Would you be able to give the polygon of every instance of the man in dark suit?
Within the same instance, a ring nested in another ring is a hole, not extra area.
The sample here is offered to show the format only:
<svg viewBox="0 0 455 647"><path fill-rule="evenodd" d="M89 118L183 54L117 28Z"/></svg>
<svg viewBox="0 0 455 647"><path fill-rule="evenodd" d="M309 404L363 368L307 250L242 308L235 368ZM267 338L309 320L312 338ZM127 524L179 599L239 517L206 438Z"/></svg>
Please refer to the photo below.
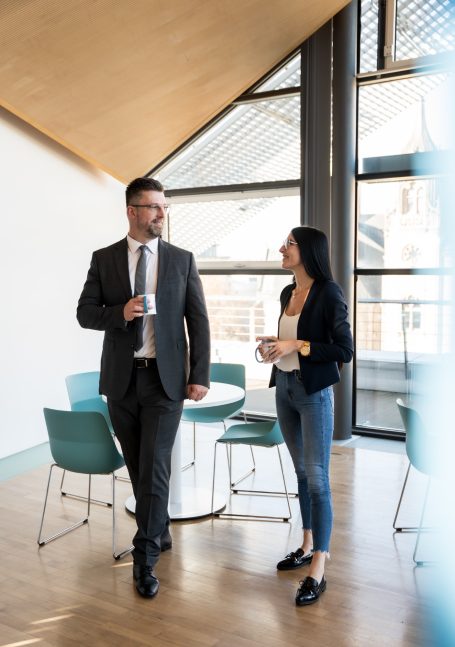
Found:
<svg viewBox="0 0 455 647"><path fill-rule="evenodd" d="M182 411L184 399L200 400L206 395L209 385L210 355L210 339L208 317L201 283L192 254L160 240L168 208L161 183L151 178L136 178L125 189L129 230L127 237L112 245L94 252L86 282L79 300L77 317L81 327L105 331L101 362L100 393L106 395L114 431L121 445L136 499L136 520L138 529L133 541L133 577L138 592L145 597L154 597L160 585L153 570L161 551L171 548L172 540L169 531L168 503L171 454ZM144 295L149 295L147 302L152 305L152 312L144 313ZM185 321L188 334L188 342L185 331Z"/></svg>

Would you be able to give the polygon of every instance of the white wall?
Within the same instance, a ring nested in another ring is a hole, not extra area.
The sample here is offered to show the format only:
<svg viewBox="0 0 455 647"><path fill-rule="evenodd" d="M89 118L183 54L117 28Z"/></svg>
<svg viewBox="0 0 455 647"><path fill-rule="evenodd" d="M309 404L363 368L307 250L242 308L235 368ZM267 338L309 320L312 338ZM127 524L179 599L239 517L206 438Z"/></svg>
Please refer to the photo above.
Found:
<svg viewBox="0 0 455 647"><path fill-rule="evenodd" d="M125 235L127 228L124 204L124 186L106 174L95 169L7 112L0 109L0 201L2 250L0 255L1 315L0 358L0 458L44 442L47 438L42 411L43 406L68 408L64 379L68 373L98 369L102 337L102 333L80 329L75 317L77 301L87 274L92 251L116 241Z"/></svg>

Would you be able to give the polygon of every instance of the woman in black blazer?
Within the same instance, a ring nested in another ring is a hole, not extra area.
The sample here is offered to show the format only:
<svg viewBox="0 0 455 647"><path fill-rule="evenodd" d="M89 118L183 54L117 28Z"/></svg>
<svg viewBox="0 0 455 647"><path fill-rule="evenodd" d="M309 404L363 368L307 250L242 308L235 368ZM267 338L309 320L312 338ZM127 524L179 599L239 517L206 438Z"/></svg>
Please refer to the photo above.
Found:
<svg viewBox="0 0 455 647"><path fill-rule="evenodd" d="M303 526L303 543L276 565L279 570L291 570L310 564L308 577L301 581L296 596L296 603L300 606L315 602L327 587L324 575L325 559L328 554L332 525L332 507L329 480L329 466L331 443L333 432L333 384L340 380L339 367L353 358L353 341L348 320L347 306L341 289L333 280L330 264L328 242L324 233L312 227L295 227L279 250L283 254L282 267L293 272L295 281L281 292L281 311L278 328L278 336L261 337L259 349L264 361L274 363L270 386L276 386L276 399L277 413L282 433L291 455L297 476L299 497Z"/></svg>

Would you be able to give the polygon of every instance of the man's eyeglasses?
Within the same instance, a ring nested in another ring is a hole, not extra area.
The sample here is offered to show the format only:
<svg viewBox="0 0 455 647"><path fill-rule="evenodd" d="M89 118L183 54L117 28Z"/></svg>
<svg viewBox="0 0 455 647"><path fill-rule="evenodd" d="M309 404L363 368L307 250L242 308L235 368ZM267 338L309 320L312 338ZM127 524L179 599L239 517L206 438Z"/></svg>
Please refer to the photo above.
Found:
<svg viewBox="0 0 455 647"><path fill-rule="evenodd" d="M170 209L170 205L166 204L160 204L154 203L156 204L132 204L128 206L130 206L138 208L143 207L141 208L146 208L153 211L156 214L159 210L163 211L166 215L169 213Z"/></svg>
<svg viewBox="0 0 455 647"><path fill-rule="evenodd" d="M290 245L298 245L298 243L288 237L283 242L283 246L287 249L288 249Z"/></svg>

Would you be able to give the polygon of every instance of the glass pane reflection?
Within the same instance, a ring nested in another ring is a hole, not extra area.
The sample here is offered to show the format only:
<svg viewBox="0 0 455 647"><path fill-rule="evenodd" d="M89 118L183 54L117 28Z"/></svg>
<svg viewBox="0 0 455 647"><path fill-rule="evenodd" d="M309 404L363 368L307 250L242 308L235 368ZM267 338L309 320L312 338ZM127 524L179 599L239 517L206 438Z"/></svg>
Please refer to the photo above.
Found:
<svg viewBox="0 0 455 647"><path fill-rule="evenodd" d="M266 261L281 260L281 255L278 251L284 239L292 228L299 225L300 196L286 196L286 197L215 201L172 205L171 212L168 219L170 242L193 252L197 259L222 260Z"/></svg>
<svg viewBox="0 0 455 647"><path fill-rule="evenodd" d="M358 192L359 204L358 229L358 259L357 263L359 268L398 268L439 267L446 264L445 255L440 234L440 187L439 180L435 178L429 179L411 178L406 180L370 183L360 183Z"/></svg>
<svg viewBox="0 0 455 647"><path fill-rule="evenodd" d="M268 386L271 369L269 365L260 364L255 360L256 336L276 334L278 317L280 310L279 296L283 287L292 281L290 276L238 275L202 275L202 280L210 318L212 350L212 362L226 362L241 363L246 366L247 388L264 388Z"/></svg>
<svg viewBox="0 0 455 647"><path fill-rule="evenodd" d="M359 155L360 169L364 158L406 154L425 151L442 150L447 148L447 121L445 113L446 97L448 91L447 74L435 74L425 76L382 83L359 88Z"/></svg>
<svg viewBox="0 0 455 647"><path fill-rule="evenodd" d="M357 283L356 334L356 365L357 399L356 424L363 426L403 429L395 401L397 397L425 397L426 375L429 367L440 361L449 348L450 316L450 284L447 276L389 276L360 276Z"/></svg>
<svg viewBox="0 0 455 647"><path fill-rule="evenodd" d="M161 170L157 176L167 189L187 188L295 179L300 178L300 96L294 96L277 100L260 102L236 107L196 141Z"/></svg>

